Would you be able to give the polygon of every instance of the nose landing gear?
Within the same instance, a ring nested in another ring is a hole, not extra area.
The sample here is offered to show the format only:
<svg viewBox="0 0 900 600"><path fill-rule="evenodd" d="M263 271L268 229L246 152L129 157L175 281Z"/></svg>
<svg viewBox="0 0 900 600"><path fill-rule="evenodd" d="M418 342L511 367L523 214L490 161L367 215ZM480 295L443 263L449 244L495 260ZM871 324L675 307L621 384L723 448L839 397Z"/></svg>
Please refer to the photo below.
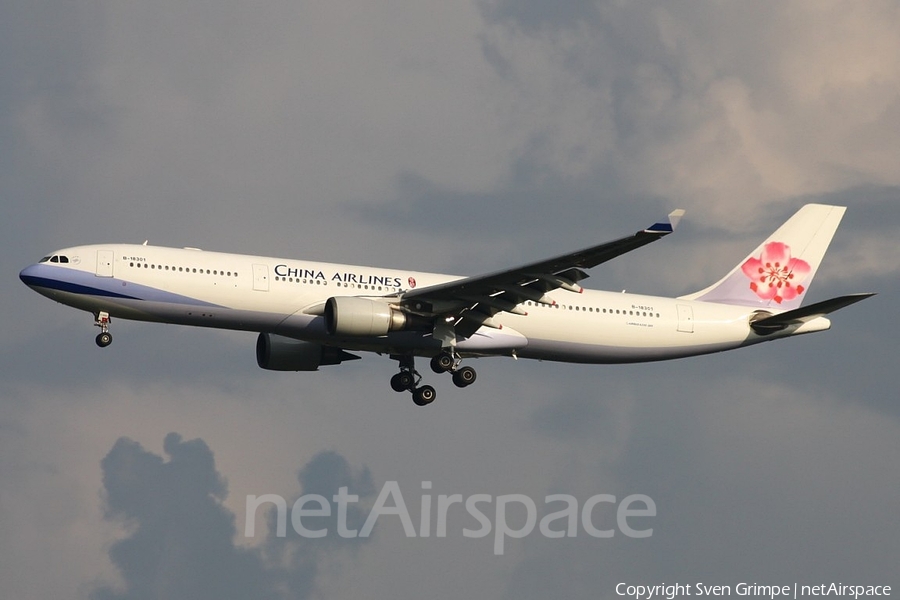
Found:
<svg viewBox="0 0 900 600"><path fill-rule="evenodd" d="M104 348L108 346L112 343L112 336L109 332L109 324L111 319L108 313L104 312L99 312L95 317L95 326L100 327L101 331L96 337L95 341L98 347Z"/></svg>

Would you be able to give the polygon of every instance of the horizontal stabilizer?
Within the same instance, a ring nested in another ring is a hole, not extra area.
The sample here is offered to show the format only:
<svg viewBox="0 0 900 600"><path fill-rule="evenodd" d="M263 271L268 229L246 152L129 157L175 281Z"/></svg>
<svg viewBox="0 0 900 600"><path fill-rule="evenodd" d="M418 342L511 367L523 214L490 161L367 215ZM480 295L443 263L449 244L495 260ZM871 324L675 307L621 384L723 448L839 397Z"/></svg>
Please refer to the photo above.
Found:
<svg viewBox="0 0 900 600"><path fill-rule="evenodd" d="M750 323L751 327L757 334L764 335L780 331L793 324L799 324L825 315L875 295L874 293L858 293L834 298L796 309L759 319Z"/></svg>

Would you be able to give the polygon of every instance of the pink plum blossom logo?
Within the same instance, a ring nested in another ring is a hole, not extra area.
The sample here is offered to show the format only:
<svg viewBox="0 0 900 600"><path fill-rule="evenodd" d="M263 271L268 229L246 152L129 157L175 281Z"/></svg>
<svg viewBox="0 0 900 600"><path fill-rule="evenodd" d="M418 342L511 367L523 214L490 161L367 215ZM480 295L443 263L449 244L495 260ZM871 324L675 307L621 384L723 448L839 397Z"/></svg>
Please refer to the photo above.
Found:
<svg viewBox="0 0 900 600"><path fill-rule="evenodd" d="M416 286L416 281L414 277L409 277L408 280L408 284L410 288L415 288Z"/></svg>
<svg viewBox="0 0 900 600"><path fill-rule="evenodd" d="M810 274L811 268L807 262L797 258L792 258L790 248L787 244L779 242L770 242L765 245L761 254L758 258L750 258L742 266L742 271L750 280L750 289L762 299L767 300L773 300L779 304L786 300L791 301L806 290L802 284Z"/></svg>

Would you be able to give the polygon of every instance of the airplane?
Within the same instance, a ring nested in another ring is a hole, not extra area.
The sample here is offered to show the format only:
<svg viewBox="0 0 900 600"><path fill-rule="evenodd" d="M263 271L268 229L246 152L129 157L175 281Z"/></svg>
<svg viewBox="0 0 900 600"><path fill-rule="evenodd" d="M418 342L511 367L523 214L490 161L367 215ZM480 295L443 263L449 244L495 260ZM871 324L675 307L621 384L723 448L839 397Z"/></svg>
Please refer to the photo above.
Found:
<svg viewBox="0 0 900 600"><path fill-rule="evenodd" d="M415 368L415 357L428 358L434 373L451 372L454 385L465 388L476 380L476 370L463 359L494 356L578 363L627 363L666 360L724 351L831 328L827 314L870 297L871 293L845 295L803 306L808 290L846 208L808 203L719 281L698 292L672 298L584 289L579 283L588 277L586 270L672 234L685 211L675 209L668 218L630 236L525 265L471 277L234 254L136 244L87 245L58 250L22 270L19 278L31 289L55 301L93 314L98 347L110 346L112 318L257 332L256 355L259 368L278 371L308 371L361 358L352 352L374 352L399 361L399 371L389 382L396 392L410 392L416 406L431 404L436 394Z"/></svg>

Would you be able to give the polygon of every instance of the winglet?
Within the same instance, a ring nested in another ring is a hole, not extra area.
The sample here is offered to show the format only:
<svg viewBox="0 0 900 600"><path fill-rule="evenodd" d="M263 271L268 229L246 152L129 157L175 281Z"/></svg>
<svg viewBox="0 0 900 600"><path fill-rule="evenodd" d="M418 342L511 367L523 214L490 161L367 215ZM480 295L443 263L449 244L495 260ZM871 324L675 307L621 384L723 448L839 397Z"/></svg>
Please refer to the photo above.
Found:
<svg viewBox="0 0 900 600"><path fill-rule="evenodd" d="M663 234L672 233L677 226L680 220L685 215L685 210L681 209L676 209L669 214L667 221L656 223L649 228L643 231L647 233L658 233Z"/></svg>

